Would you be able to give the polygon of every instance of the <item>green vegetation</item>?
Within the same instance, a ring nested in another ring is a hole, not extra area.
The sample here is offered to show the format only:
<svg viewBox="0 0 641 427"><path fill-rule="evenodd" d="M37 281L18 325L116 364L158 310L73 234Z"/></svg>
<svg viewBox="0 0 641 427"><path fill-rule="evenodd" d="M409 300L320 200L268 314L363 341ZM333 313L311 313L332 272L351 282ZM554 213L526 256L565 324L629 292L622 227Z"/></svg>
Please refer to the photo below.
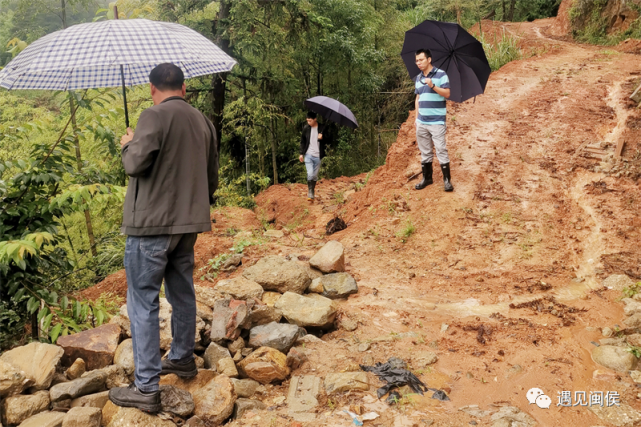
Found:
<svg viewBox="0 0 641 427"><path fill-rule="evenodd" d="M489 63L492 71L496 71L509 62L520 59L523 56L521 50L518 46L518 42L516 37L506 34L505 29L502 33L501 38L490 43L485 35L480 35L480 40L482 43Z"/></svg>
<svg viewBox="0 0 641 427"><path fill-rule="evenodd" d="M622 297L620 298L631 298L635 295L641 292L641 282L637 282L637 283L628 287L625 287L622 291Z"/></svg>
<svg viewBox="0 0 641 427"><path fill-rule="evenodd" d="M575 0L572 5L569 11L569 15L572 26L572 35L578 41L586 43L604 45L615 45L628 38L641 38L641 18L637 18L625 31L609 32L612 25L611 18L604 14L608 1L606 0ZM641 13L641 7L633 2L629 2L628 6L635 9Z"/></svg>
<svg viewBox="0 0 641 427"><path fill-rule="evenodd" d="M416 229L414 225L411 220L412 219L408 219L406 224L398 233L397 231L396 237L400 239L403 243L407 242L407 241L412 234L416 231Z"/></svg>

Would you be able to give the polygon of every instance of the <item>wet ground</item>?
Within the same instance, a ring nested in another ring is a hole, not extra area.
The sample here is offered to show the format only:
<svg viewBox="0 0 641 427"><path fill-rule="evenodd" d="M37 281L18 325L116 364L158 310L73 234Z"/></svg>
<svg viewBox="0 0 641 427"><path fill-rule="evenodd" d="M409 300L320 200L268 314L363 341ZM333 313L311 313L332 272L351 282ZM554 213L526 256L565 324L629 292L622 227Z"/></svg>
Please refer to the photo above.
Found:
<svg viewBox="0 0 641 427"><path fill-rule="evenodd" d="M590 355L604 328L622 324L621 292L602 288L604 277L625 272L639 279L641 252L638 242L640 202L639 110L627 99L641 79L640 56L608 48L581 45L545 36L552 19L530 23L484 25L484 31L498 34L504 29L519 38L525 57L492 74L485 95L459 105L448 105L448 138L454 193L443 193L440 170L435 164L435 184L419 192L413 189L420 166L411 113L390 150L385 165L372 174L321 181L316 188L320 197L313 203L306 202L304 185L273 186L258 197L256 213L243 210L216 210L215 231L200 237L196 254L199 267L232 246L237 231L261 230L266 226L285 230L285 238L263 240L245 250L248 264L265 254L312 256L326 239L337 239L345 246L349 272L357 278L360 292L340 304L344 314L360 323L356 332L338 330L323 336L324 344L310 344L312 357L296 374L319 375L353 369L359 363L383 362L392 355L411 361L422 351L437 352L439 362L417 373L431 387L447 389L451 401L445 402L414 396L395 410L377 409L382 417L368 425L428 425L424 420L434 420L434 426L492 425L489 418L474 418L458 409L474 403L484 410L508 404L527 412L543 426L608 426L586 407L556 407L560 391L618 391L622 402L641 409L637 389L627 374L608 373L604 380L592 378L597 367ZM354 393L321 403L318 420L310 425L350 425L350 419L338 409L364 402L364 394ZM243 421L237 425L291 425L283 405L268 419ZM528 404L526 393L531 387L541 388L553 401L549 410ZM324 236L327 221L341 215L349 227L329 237ZM122 290L122 273L89 292ZM270 399L287 394L287 383L269 387ZM614 155L620 141L625 141L622 159ZM594 159L588 148L597 147L603 154ZM371 350L358 352L359 343L370 343Z"/></svg>

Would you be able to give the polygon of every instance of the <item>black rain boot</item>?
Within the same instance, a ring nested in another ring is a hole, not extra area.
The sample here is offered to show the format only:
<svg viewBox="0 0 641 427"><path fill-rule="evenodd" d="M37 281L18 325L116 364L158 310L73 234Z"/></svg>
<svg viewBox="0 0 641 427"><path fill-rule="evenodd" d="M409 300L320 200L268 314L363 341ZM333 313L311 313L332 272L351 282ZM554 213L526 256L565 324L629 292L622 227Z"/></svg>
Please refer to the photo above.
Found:
<svg viewBox="0 0 641 427"><path fill-rule="evenodd" d="M433 162L422 163L422 170L423 178L421 182L415 185L415 190L420 190L424 188L429 185L433 184L433 180L432 176L433 172Z"/></svg>
<svg viewBox="0 0 641 427"><path fill-rule="evenodd" d="M311 181L311 199L314 200L315 198L315 188L317 181Z"/></svg>
<svg viewBox="0 0 641 427"><path fill-rule="evenodd" d="M444 184L444 190L447 192L452 192L454 189L451 183L451 180L449 163L445 163L447 164L440 164L443 176Z"/></svg>
<svg viewBox="0 0 641 427"><path fill-rule="evenodd" d="M313 193L313 189L312 184L313 186L313 181L307 181L308 185L308 192L307 199L311 201L314 198Z"/></svg>

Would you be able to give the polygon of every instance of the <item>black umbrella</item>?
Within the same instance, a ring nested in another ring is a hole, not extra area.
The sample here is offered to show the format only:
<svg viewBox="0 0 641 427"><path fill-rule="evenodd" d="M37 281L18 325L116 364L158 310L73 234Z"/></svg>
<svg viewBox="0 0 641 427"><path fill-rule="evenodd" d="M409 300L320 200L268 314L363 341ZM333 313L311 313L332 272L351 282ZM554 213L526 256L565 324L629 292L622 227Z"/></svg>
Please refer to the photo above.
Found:
<svg viewBox="0 0 641 427"><path fill-rule="evenodd" d="M420 49L429 49L432 54L432 64L446 72L450 80L451 92L450 101L462 102L484 92L491 70L481 43L457 24L427 20L405 33L405 38L401 55L411 77L416 76L421 72L415 63L415 52Z"/></svg>
<svg viewBox="0 0 641 427"><path fill-rule="evenodd" d="M334 99L323 96L318 96L308 99L304 102L305 106L310 110L319 114L326 119L341 125L354 129L358 127L357 121L353 113L345 105Z"/></svg>

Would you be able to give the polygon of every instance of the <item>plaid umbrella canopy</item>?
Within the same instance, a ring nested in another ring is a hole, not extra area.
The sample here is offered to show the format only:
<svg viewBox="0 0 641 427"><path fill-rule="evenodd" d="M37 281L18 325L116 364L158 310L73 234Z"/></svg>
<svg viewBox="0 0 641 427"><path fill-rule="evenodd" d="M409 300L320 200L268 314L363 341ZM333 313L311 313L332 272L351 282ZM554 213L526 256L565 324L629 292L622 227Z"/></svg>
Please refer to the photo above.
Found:
<svg viewBox="0 0 641 427"><path fill-rule="evenodd" d="M151 70L160 63L173 63L182 69L186 78L229 71L236 64L235 60L206 38L195 31L179 24L138 19L125 20L113 20L75 25L42 37L30 45L0 71L0 87L11 89L69 90L136 85L148 83L148 76Z"/></svg>

